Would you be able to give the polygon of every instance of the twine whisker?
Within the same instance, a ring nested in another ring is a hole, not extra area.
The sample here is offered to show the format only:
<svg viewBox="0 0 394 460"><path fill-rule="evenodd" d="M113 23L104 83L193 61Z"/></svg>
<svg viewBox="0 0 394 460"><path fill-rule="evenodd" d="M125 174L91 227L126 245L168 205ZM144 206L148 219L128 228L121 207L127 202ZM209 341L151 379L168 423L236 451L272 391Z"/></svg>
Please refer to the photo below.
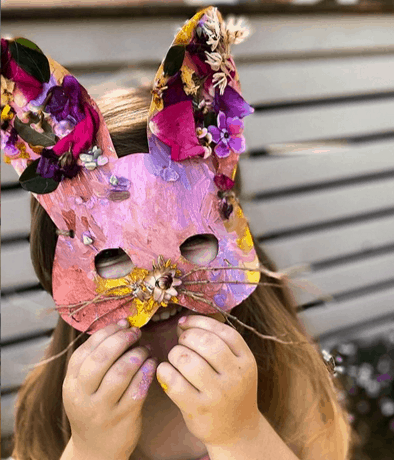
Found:
<svg viewBox="0 0 394 460"><path fill-rule="evenodd" d="M217 284L229 284L250 285L261 285L274 287L278 287L278 285L277 284L262 282L256 282L240 281L236 280L232 281L219 281L201 280L198 280L194 281L186 281L181 284L184 285L196 285Z"/></svg>
<svg viewBox="0 0 394 460"><path fill-rule="evenodd" d="M310 269L310 264L305 264L303 265L298 265L290 267L286 270L282 272L276 272L272 271L261 265L257 268L250 268L242 266L214 267L199 267L191 270L185 274L180 277L181 280L197 272L202 271L209 271L232 270L238 270L255 272L259 272L264 274L272 278L276 279L281 280L297 273L306 271Z"/></svg>
<svg viewBox="0 0 394 460"><path fill-rule="evenodd" d="M78 335L74 340L70 342L66 348L57 354L47 359L35 364L26 366L30 369L33 369L40 366L44 365L58 358L67 352L78 339L89 330L92 325L103 317L116 310L123 307L126 303L126 302L120 305L101 315L92 321L87 328Z"/></svg>
<svg viewBox="0 0 394 460"><path fill-rule="evenodd" d="M230 318L242 326L251 331L261 338L275 341L282 344L309 344L309 341L286 342L281 340L276 337L264 335L259 332L254 328L244 323L235 316L223 310L211 301L199 295L195 295L193 291L182 290L181 292L187 296L192 298L192 299L206 303L213 307L216 310L226 317L226 321ZM236 328L230 322L229 324L234 328Z"/></svg>

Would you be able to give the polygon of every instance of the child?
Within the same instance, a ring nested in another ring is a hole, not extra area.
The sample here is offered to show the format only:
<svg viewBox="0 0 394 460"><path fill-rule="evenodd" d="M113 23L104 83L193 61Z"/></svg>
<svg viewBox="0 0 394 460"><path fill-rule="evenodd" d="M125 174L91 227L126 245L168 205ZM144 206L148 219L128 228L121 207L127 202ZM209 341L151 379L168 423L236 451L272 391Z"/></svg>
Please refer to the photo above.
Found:
<svg viewBox="0 0 394 460"><path fill-rule="evenodd" d="M102 323L90 336L76 333L88 329L74 323L62 311L43 364L28 375L18 395L13 458L17 460L80 460L175 460L220 459L350 460L351 430L344 410L339 403L332 379L311 337L305 331L296 315L294 303L283 277L274 273L275 267L261 249L255 247L262 268L260 280L253 282L238 281L242 287L228 292L231 300L213 311L197 301L187 304L186 293L183 302L175 302L177 292L176 269L158 264L135 299L145 302L151 276L153 280L151 294L162 307L155 316L138 309L123 325L112 311L112 322ZM128 159L139 153L153 150L146 132L147 119L152 121L152 111L148 112L151 95L144 88L105 96L99 105L118 157ZM72 231L57 227L42 205L32 197L31 255L36 272L43 287L55 297L66 282L58 275L59 263L55 255L61 241L74 239ZM119 252L108 252L100 259L96 259L96 270L103 280L118 279L140 265ZM219 251L214 239L201 236L181 244L182 257L198 265L208 265ZM238 209L235 197L224 187L219 194L223 221L231 222L231 214ZM222 126L219 121L211 130L218 159L228 144L217 135ZM202 158L212 155L212 139L201 129ZM160 105L165 84L154 87L154 113L164 112ZM217 278L201 288L206 305L213 305L210 296ZM170 182L183 172L175 165L162 180ZM49 180L41 167L38 180L47 187L58 186ZM205 13L209 19L216 18L217 9L209 8L199 13L198 20ZM76 278L68 282L81 298L84 294ZM170 247L176 235L166 232L164 246ZM84 234L84 245L94 244L94 234ZM180 312L169 318L166 311L183 304ZM62 164L64 174L74 178L69 156L68 171ZM209 45L215 47L215 33L207 34ZM210 28L197 25L199 38ZM130 219L126 227L132 231L138 224ZM129 328L139 317L144 321L136 328ZM224 80L217 77L220 91L225 90ZM185 77L192 95L194 83ZM189 201L179 200L178 207L188 206ZM157 126L149 125L151 132L161 124L156 116ZM52 175L49 179L60 182L63 178ZM30 188L25 174L20 181ZM221 178L228 184L229 176L222 173ZM133 233L133 244L142 235ZM173 74L167 59L167 74ZM156 220L154 230L164 224ZM211 53L208 61L218 56ZM157 276L161 269L165 276Z"/></svg>

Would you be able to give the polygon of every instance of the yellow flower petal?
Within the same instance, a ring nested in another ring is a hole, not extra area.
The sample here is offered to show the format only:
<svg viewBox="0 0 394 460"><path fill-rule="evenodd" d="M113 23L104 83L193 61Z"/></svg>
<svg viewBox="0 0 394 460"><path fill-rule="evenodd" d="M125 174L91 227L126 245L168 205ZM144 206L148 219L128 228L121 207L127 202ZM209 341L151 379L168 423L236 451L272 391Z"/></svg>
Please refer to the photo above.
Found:
<svg viewBox="0 0 394 460"><path fill-rule="evenodd" d="M2 121L8 120L12 120L13 116L14 118L14 114L11 110L11 106L7 104L3 109L1 113L1 117Z"/></svg>
<svg viewBox="0 0 394 460"><path fill-rule="evenodd" d="M177 34L174 40L173 45L188 45L193 35L193 32L197 24L200 19L205 13L207 9L204 9L192 17L182 28Z"/></svg>

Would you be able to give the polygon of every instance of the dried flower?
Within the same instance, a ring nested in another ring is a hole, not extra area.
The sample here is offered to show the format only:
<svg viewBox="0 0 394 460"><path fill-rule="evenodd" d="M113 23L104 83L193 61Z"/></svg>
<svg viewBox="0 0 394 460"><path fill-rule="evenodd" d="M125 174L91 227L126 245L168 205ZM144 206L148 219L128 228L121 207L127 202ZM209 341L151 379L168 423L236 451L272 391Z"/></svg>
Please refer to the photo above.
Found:
<svg viewBox="0 0 394 460"><path fill-rule="evenodd" d="M213 80L214 84L213 87L219 86L220 93L222 96L224 92L228 82L226 73L222 72L218 72L213 75Z"/></svg>
<svg viewBox="0 0 394 460"><path fill-rule="evenodd" d="M164 107L163 96L164 91L168 89L167 83L168 81L168 76L162 75L159 79L155 80L151 93L153 96L153 101L157 110L159 111L163 110Z"/></svg>
<svg viewBox="0 0 394 460"><path fill-rule="evenodd" d="M210 145L212 141L212 137L211 133L208 132L207 128L200 128L200 127L196 129L196 134L202 144L202 145L204 149L204 153L203 158L206 159L212 154L212 149Z"/></svg>
<svg viewBox="0 0 394 460"><path fill-rule="evenodd" d="M181 70L181 78L184 84L184 90L187 95L196 95L198 90L200 87L200 85L196 85L196 83L193 77L195 72L193 70L186 66L184 66Z"/></svg>
<svg viewBox="0 0 394 460"><path fill-rule="evenodd" d="M60 183L65 177L72 178L76 176L80 170L79 164L78 166L70 151L65 153L59 157L52 149L46 149L44 148L41 153L41 156L37 166L37 173L44 178L51 178Z"/></svg>
<svg viewBox="0 0 394 460"><path fill-rule="evenodd" d="M1 75L1 105L2 107L6 105L13 100L13 96L12 94L14 90L15 83Z"/></svg>
<svg viewBox="0 0 394 460"><path fill-rule="evenodd" d="M55 86L51 88L49 101L45 107L45 111L53 115L54 119L58 122L62 120L68 119L76 124L82 121L85 117L82 105L82 96L80 84L72 75L66 75L64 78L61 86Z"/></svg>
<svg viewBox="0 0 394 460"><path fill-rule="evenodd" d="M1 69L2 75L15 83L14 100L19 107L23 107L31 100L35 99L42 91L42 84L18 65L12 57L9 48L9 44L8 40L1 38ZM19 94L15 94L15 90L19 92Z"/></svg>
<svg viewBox="0 0 394 460"><path fill-rule="evenodd" d="M243 42L250 34L250 30L246 19L241 17L236 20L234 17L230 17L225 24L225 30L226 40L229 45L234 44L239 44Z"/></svg>
<svg viewBox="0 0 394 460"><path fill-rule="evenodd" d="M71 150L75 159L78 159L79 154L91 148L94 139L98 130L100 119L99 121L99 116L95 109L87 103L84 103L83 108L85 116L74 128L70 133L58 141L52 150L59 156L64 153Z"/></svg>
<svg viewBox="0 0 394 460"><path fill-rule="evenodd" d="M227 117L223 112L219 112L218 119L218 127L212 125L208 127L208 131L212 134L213 141L217 144L214 151L219 158L224 158L230 155L230 150L231 150L237 153L242 153L245 149L245 140L242 134L244 126L242 121L237 117Z"/></svg>
<svg viewBox="0 0 394 460"><path fill-rule="evenodd" d="M153 270L145 277L143 282L145 287L151 295L154 301L160 304L168 305L167 304L172 298L178 295L176 287L182 284L181 280L176 278L176 270L175 265L171 265L171 261L167 260L164 264L164 259L160 256L157 265L153 264Z"/></svg>
<svg viewBox="0 0 394 460"><path fill-rule="evenodd" d="M219 44L222 34L224 31L222 27L218 17L217 8L212 8L205 13L206 21L201 24L203 31L208 38L206 43L211 46L212 51L215 51Z"/></svg>

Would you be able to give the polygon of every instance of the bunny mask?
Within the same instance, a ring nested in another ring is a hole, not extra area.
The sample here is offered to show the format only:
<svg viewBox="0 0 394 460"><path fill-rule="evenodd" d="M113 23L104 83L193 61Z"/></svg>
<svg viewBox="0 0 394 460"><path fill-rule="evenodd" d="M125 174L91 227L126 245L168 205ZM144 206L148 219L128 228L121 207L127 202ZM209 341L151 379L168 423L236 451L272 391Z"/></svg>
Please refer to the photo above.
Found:
<svg viewBox="0 0 394 460"><path fill-rule="evenodd" d="M254 111L241 96L237 71L229 51L230 44L240 42L246 32L234 23L225 24L216 8L209 7L196 14L177 34L155 77L147 128L149 151L118 158L103 118L96 104L74 77L27 39L2 40L2 147L6 160L19 173L21 186L33 193L60 231L56 248L52 275L54 302L63 319L76 329L90 333L126 317L132 326L143 327L160 307L175 303L204 314L230 310L253 292L260 278L259 264L247 222L237 201L231 190L239 156L245 149L242 118ZM210 242L218 251L201 264L194 263L181 248L194 238ZM110 254L122 254L128 265L127 273L104 277L99 274L98 266Z"/></svg>

